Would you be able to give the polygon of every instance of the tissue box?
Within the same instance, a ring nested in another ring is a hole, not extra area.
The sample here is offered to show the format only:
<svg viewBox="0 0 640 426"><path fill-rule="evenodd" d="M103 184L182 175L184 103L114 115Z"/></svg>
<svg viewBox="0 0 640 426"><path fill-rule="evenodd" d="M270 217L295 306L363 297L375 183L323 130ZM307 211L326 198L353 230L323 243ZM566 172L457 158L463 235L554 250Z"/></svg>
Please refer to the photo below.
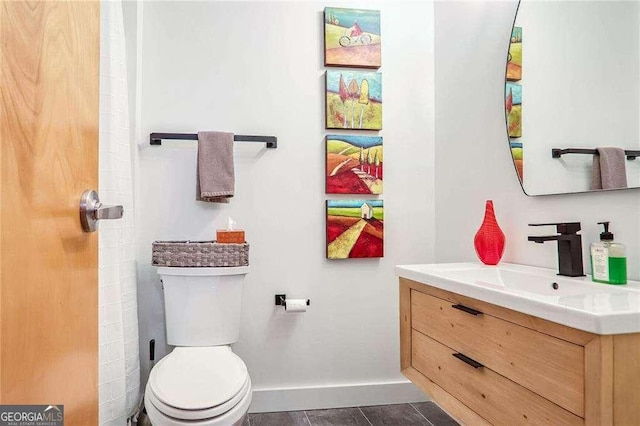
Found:
<svg viewBox="0 0 640 426"><path fill-rule="evenodd" d="M241 230L217 230L216 235L216 241L221 244L241 244L245 242L245 232Z"/></svg>

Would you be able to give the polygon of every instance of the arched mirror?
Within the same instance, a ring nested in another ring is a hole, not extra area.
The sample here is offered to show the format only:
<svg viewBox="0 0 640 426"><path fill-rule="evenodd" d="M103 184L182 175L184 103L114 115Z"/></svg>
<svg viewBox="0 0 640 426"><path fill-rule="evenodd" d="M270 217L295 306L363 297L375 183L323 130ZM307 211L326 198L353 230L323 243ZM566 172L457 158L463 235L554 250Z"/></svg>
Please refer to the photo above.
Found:
<svg viewBox="0 0 640 426"><path fill-rule="evenodd" d="M640 1L549 1L521 0L512 31L506 67L505 114L511 152L518 177L526 195L540 195L640 187Z"/></svg>

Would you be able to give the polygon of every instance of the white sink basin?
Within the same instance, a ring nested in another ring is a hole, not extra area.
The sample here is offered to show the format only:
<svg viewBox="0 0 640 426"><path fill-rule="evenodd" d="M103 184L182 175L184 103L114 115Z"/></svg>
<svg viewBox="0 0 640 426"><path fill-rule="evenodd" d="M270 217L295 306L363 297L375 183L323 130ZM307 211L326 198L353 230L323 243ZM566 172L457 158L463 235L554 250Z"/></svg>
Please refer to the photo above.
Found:
<svg viewBox="0 0 640 426"><path fill-rule="evenodd" d="M501 264L497 266L488 266L477 263L452 263L443 264L400 265L395 268L396 275L422 283L545 319L582 330L599 334L616 334L640 332L640 282L631 281L621 286L593 283L589 277L570 278L558 276L554 270L513 264Z"/></svg>

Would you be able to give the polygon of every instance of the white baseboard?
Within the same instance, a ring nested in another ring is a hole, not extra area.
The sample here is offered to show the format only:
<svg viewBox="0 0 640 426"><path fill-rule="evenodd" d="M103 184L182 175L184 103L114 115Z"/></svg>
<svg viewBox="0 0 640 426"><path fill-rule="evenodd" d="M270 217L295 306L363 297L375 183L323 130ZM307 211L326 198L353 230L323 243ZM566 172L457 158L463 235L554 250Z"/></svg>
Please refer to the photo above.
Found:
<svg viewBox="0 0 640 426"><path fill-rule="evenodd" d="M292 388L254 389L252 402L249 409L251 413L304 410L365 406L427 401L429 400L411 381L399 381L395 382L373 383L364 383L358 384Z"/></svg>

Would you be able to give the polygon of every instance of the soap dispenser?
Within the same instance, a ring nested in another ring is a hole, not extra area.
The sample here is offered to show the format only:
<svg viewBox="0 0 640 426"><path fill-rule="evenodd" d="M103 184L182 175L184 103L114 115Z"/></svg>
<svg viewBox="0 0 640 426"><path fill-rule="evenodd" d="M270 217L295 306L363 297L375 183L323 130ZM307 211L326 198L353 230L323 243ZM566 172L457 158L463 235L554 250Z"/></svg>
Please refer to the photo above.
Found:
<svg viewBox="0 0 640 426"><path fill-rule="evenodd" d="M590 249L592 280L595 282L611 284L626 284L627 280L627 262L625 250L625 245L614 242L614 237L613 233L609 232L609 222L598 222L604 226L604 231L600 235L600 241L591 244Z"/></svg>

